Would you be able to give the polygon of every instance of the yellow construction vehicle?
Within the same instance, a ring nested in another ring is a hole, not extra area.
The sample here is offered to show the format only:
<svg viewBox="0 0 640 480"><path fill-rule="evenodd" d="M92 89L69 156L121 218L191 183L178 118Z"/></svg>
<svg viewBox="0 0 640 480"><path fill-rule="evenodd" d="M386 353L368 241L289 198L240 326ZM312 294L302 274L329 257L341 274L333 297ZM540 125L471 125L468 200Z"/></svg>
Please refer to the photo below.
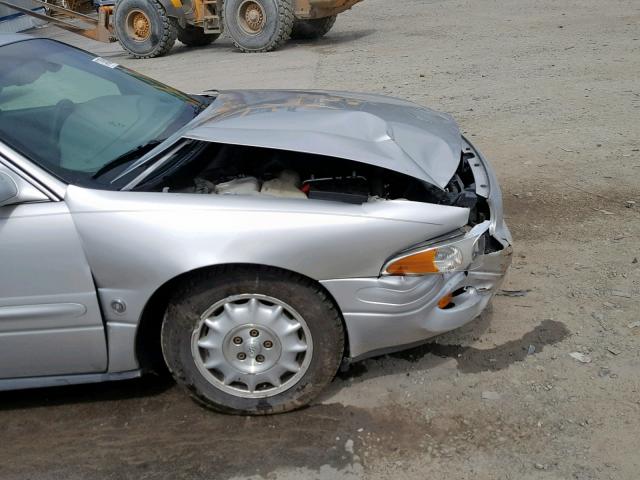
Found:
<svg viewBox="0 0 640 480"><path fill-rule="evenodd" d="M136 58L149 58L161 56L169 52L177 39L189 46L203 46L215 41L225 30L242 52L264 52L276 49L282 45L290 38L319 38L331 29L338 15L363 0L94 0L98 11L97 17L79 13L43 0L32 0L57 14L52 17L15 4L10 0L0 0L1 4L32 16L50 21L60 27L95 40L106 42L119 41L123 48Z"/></svg>

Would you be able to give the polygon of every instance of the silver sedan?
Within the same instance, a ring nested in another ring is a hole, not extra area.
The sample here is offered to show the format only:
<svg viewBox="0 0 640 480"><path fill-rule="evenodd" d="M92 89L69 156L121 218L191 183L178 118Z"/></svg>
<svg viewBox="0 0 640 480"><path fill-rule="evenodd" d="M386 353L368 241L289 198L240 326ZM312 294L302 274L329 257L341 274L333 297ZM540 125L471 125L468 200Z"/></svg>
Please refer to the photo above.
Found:
<svg viewBox="0 0 640 480"><path fill-rule="evenodd" d="M99 57L52 40L0 34L0 390L116 380L136 377L153 368L168 368L186 391L202 404L224 412L258 414L288 411L309 403L331 381L341 363L399 349L470 322L482 312L501 283L511 259L511 237L503 219L500 187L486 159L461 133L451 117L402 100L382 96L322 91L212 91L190 96Z"/></svg>

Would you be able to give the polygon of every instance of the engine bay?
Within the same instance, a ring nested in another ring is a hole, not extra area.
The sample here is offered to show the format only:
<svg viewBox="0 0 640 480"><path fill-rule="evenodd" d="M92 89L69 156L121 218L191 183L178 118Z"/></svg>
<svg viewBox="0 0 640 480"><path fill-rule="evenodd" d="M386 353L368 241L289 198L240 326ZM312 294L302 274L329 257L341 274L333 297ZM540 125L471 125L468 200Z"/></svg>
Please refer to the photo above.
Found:
<svg viewBox="0 0 640 480"><path fill-rule="evenodd" d="M194 141L185 152L178 152L176 161L152 181L146 184L145 190L212 195L253 195L305 200L332 201L353 204L391 200L403 200L469 208L471 226L490 218L485 198L476 194L475 182L469 163L472 154L463 153L456 173L445 188L441 189L419 179L391 170L359 162L337 158L305 153L235 145L223 145Z"/></svg>

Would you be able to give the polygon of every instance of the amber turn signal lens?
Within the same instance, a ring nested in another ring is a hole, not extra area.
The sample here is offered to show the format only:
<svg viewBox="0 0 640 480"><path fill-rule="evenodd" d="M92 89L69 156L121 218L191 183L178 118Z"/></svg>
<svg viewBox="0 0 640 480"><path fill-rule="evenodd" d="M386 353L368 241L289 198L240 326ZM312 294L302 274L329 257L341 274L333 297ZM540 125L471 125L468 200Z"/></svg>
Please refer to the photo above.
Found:
<svg viewBox="0 0 640 480"><path fill-rule="evenodd" d="M443 309L447 307L451 304L453 296L451 292L440 299L438 303L439 308Z"/></svg>
<svg viewBox="0 0 640 480"><path fill-rule="evenodd" d="M429 273L435 273L440 272L435 262L437 251L434 249L421 252L401 258L388 265L385 271L386 274L391 275L419 275Z"/></svg>

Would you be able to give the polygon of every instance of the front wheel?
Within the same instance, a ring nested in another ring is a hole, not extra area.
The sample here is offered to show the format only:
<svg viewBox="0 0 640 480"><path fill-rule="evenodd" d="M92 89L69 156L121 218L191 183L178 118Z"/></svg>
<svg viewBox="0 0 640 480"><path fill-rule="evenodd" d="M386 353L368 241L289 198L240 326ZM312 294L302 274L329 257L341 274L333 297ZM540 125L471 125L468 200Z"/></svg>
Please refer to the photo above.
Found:
<svg viewBox="0 0 640 480"><path fill-rule="evenodd" d="M136 58L150 58L164 55L170 51L177 39L177 31L174 23L168 16L163 6L156 0L118 0L115 7L114 20L114 27L118 40L124 49Z"/></svg>
<svg viewBox="0 0 640 480"><path fill-rule="evenodd" d="M171 301L162 326L162 348L167 365L176 379L198 402L221 412L254 415L285 412L307 405L332 380L342 359L344 339L341 317L322 289L306 278L269 268L224 267L192 279Z"/></svg>
<svg viewBox="0 0 640 480"><path fill-rule="evenodd" d="M223 16L225 28L237 47L244 52L265 52L277 49L290 39L294 21L294 0L225 0L223 6Z"/></svg>
<svg viewBox="0 0 640 480"><path fill-rule="evenodd" d="M315 39L320 38L325 35L331 30L335 23L337 18L337 14L332 16L317 19L301 20L296 20L294 23L291 38L298 39Z"/></svg>

